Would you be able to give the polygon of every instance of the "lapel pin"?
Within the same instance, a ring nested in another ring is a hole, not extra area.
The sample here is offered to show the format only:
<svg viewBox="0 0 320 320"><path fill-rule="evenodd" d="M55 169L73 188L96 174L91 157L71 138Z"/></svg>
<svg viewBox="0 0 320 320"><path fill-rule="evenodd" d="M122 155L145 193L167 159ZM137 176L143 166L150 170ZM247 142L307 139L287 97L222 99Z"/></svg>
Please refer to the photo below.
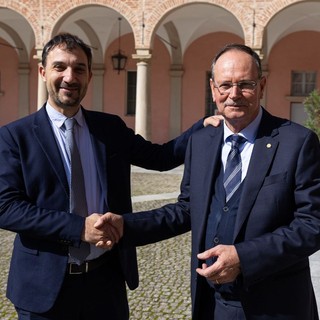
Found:
<svg viewBox="0 0 320 320"><path fill-rule="evenodd" d="M268 149L272 147L273 146L269 143L268 142L266 146Z"/></svg>

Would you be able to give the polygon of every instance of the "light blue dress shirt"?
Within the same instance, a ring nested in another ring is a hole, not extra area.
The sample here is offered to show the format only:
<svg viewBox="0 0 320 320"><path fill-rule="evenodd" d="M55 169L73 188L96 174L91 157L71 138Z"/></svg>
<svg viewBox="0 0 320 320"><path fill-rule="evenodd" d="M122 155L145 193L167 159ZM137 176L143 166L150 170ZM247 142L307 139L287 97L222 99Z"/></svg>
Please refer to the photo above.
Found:
<svg viewBox="0 0 320 320"><path fill-rule="evenodd" d="M80 108L77 114L73 117L77 123L74 128L75 138L79 150L84 176L85 188L88 211L88 215L95 213L105 213L106 207L106 195L102 195L102 189L100 184L96 166L96 162L88 128L84 117L81 108ZM68 179L70 183L70 166L67 155L64 122L67 117L55 110L47 101L46 108L52 127L55 136L59 146ZM98 257L106 251L106 250L98 248L91 244L90 251L87 261Z"/></svg>
<svg viewBox="0 0 320 320"><path fill-rule="evenodd" d="M242 164L242 174L241 181L243 181L246 176L248 169L251 156L253 149L256 136L261 121L262 115L262 109L260 106L259 112L256 118L245 128L238 134L248 139L240 149L241 153L240 153ZM224 121L224 143L222 149L222 161L224 169L225 170L227 158L229 153L231 149L231 142L227 139L229 136L234 134L227 126Z"/></svg>

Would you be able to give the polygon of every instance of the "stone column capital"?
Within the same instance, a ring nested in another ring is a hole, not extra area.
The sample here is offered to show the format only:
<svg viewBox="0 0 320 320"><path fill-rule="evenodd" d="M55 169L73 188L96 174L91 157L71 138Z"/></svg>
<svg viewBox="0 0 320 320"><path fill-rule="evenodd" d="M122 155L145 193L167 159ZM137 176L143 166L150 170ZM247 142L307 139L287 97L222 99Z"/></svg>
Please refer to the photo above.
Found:
<svg viewBox="0 0 320 320"><path fill-rule="evenodd" d="M134 60L138 60L138 62L148 62L150 61L152 57L151 50L147 49L137 49L136 52L136 54L133 54L132 57Z"/></svg>
<svg viewBox="0 0 320 320"><path fill-rule="evenodd" d="M43 48L35 48L36 52L36 53L33 57L33 59L38 60L38 63L41 63L42 59L42 54Z"/></svg>

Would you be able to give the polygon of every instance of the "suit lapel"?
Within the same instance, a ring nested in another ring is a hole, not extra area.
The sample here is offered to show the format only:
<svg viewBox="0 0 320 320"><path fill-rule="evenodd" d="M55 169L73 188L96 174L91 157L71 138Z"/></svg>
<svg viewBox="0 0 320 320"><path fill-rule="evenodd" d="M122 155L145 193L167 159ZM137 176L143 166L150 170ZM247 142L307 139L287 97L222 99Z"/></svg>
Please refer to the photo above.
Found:
<svg viewBox="0 0 320 320"><path fill-rule="evenodd" d="M238 211L234 234L234 240L239 233L241 228L248 216L260 191L262 185L271 165L277 150L279 142L275 138L278 134L278 130L275 126L273 130L271 124L266 118L270 117L269 115L265 115L262 119L253 150L249 166L247 175L245 179Z"/></svg>
<svg viewBox="0 0 320 320"><path fill-rule="evenodd" d="M33 126L33 130L35 137L42 149L49 162L56 174L58 179L62 184L66 194L69 194L69 190L67 178L65 171L59 148L58 146L51 127L50 121L47 115L45 107L42 107L35 115Z"/></svg>
<svg viewBox="0 0 320 320"><path fill-rule="evenodd" d="M197 232L192 233L199 235L199 245L204 236L206 225L208 212L209 210L212 198L212 192L217 174L217 168L220 168L221 156L221 149L223 137L223 126L216 128L207 128L209 134L200 137L199 145L201 146L201 150L196 150L196 154L192 158L195 163L196 169L194 180L200 182L199 190L195 190L197 197L197 212L196 222L193 227L198 228Z"/></svg>

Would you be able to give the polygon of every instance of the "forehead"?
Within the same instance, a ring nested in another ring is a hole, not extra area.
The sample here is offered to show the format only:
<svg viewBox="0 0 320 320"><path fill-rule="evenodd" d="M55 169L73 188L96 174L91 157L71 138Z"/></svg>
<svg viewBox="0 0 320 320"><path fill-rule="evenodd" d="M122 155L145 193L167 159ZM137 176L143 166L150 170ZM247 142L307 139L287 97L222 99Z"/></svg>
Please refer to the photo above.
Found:
<svg viewBox="0 0 320 320"><path fill-rule="evenodd" d="M222 78L226 77L235 78L252 79L258 76L258 69L252 56L244 52L237 50L226 51L223 55L222 54L216 62L214 69L215 78Z"/></svg>
<svg viewBox="0 0 320 320"><path fill-rule="evenodd" d="M85 53L82 49L77 47L70 50L65 47L65 46L62 45L54 47L52 50L49 51L47 58L47 64L51 64L60 62L61 63L72 64L76 64L88 66L88 61L87 57Z"/></svg>

